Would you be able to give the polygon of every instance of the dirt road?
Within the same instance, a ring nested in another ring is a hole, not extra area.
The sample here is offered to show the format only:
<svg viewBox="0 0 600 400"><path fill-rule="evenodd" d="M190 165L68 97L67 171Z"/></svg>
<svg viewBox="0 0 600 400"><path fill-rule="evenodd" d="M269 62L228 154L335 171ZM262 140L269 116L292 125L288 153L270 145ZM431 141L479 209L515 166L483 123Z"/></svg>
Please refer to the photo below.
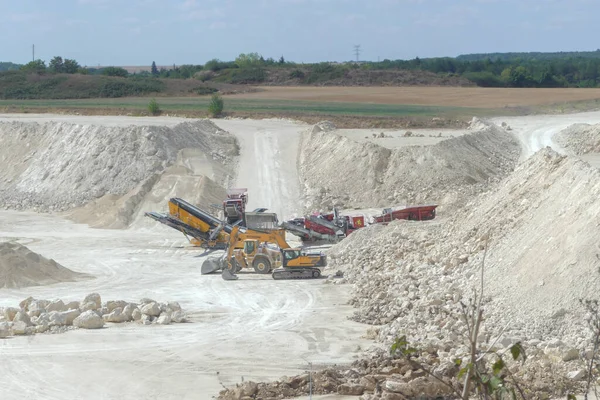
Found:
<svg viewBox="0 0 600 400"><path fill-rule="evenodd" d="M600 112L589 112L563 115L540 115L521 117L504 117L492 119L493 123L500 124L505 121L513 130L513 133L520 139L523 149L521 159L523 160L529 157L542 148L548 146L561 153L565 153L563 149L552 139L555 134L573 124L580 123L595 124L600 123ZM594 155L582 157L591 164L600 167L600 158Z"/></svg>
<svg viewBox="0 0 600 400"><path fill-rule="evenodd" d="M260 207L265 207L278 214L280 220L290 219L302 212L302 199L296 163L299 138L302 131L308 129L307 125L300 122L296 122L280 120L215 120L214 122L237 137L241 147L241 154L236 185L240 187L247 187L249 191L249 201L248 206L250 210Z"/></svg>

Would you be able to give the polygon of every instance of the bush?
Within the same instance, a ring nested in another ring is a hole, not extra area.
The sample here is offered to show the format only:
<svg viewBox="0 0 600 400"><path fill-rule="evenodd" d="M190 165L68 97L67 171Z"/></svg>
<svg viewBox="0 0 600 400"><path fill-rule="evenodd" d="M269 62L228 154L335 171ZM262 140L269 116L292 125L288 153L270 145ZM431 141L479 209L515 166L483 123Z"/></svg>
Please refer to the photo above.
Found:
<svg viewBox="0 0 600 400"><path fill-rule="evenodd" d="M289 77L293 79L303 79L305 76L304 72L302 70L298 69L294 69L290 74Z"/></svg>
<svg viewBox="0 0 600 400"><path fill-rule="evenodd" d="M151 115L159 115L161 112L159 105L154 98L153 98L148 105L148 110Z"/></svg>
<svg viewBox="0 0 600 400"><path fill-rule="evenodd" d="M208 111L210 115L214 118L218 117L222 114L224 106L224 104L223 100L219 94L218 93L214 93L211 98L211 100L208 107Z"/></svg>
<svg viewBox="0 0 600 400"><path fill-rule="evenodd" d="M264 68L247 68L235 70L232 74L230 82L234 84L240 84L257 83L264 82L266 78L266 73Z"/></svg>
<svg viewBox="0 0 600 400"><path fill-rule="evenodd" d="M102 74L108 76L126 77L128 76L128 72L124 69L119 67L107 67L102 69Z"/></svg>
<svg viewBox="0 0 600 400"><path fill-rule="evenodd" d="M199 95L207 95L212 94L217 92L219 91L215 88L211 87L202 86L189 90L192 92L194 92Z"/></svg>
<svg viewBox="0 0 600 400"><path fill-rule="evenodd" d="M484 72L468 72L463 74L463 77L473 82L478 86L483 87L501 87L505 86L505 82L501 78L501 77L490 72Z"/></svg>

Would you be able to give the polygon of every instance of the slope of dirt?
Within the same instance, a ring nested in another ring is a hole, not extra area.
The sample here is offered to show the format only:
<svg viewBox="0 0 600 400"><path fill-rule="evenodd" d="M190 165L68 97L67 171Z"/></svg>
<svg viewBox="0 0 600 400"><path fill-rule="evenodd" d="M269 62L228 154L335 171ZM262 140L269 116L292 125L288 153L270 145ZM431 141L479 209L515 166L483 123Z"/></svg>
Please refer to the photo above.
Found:
<svg viewBox="0 0 600 400"><path fill-rule="evenodd" d="M220 129L207 119L194 122L185 122L172 127L158 126L122 126L78 125L62 122L41 124L14 122L0 123L0 160L8 167L0 171L0 207L46 211L62 211L82 206L91 201L96 201L98 206L119 209L122 216L107 222L100 221L100 226L110 226L117 219L124 223L133 218L146 195L151 195L155 198L173 193L181 195L196 191L201 182L195 183L196 178L204 176L221 185L228 184L234 173L234 166L239 150L235 137Z"/></svg>
<svg viewBox="0 0 600 400"><path fill-rule="evenodd" d="M30 250L21 244L8 242L0 242L0 289L5 288L18 288L32 286L40 286L49 285L62 282L73 282L79 280L92 278L91 275L75 272L62 266L51 259L48 259Z"/></svg>
<svg viewBox="0 0 600 400"><path fill-rule="evenodd" d="M471 125L471 133L447 140L432 146L411 146L395 149L390 149L371 143L359 143L336 134L335 130L323 130L318 124L303 135L299 156L299 171L307 198L307 206L309 210L322 208L327 209L333 206L362 208L395 204L435 203L445 206L458 205L485 189L490 181L498 180L513 170L520 153L520 144L510 133L496 126L474 119Z"/></svg>
<svg viewBox="0 0 600 400"><path fill-rule="evenodd" d="M464 325L456 322L459 314L451 315L460 301L468 301L474 288L479 287L480 267L485 241L489 238L485 275L485 292L484 303L486 319L483 337L494 337L506 327L501 346L518 340L535 340L532 345L543 349L553 338L571 346L586 347L588 336L579 299L595 298L600 290L600 246L597 239L600 235L600 172L579 160L562 156L549 149L544 149L522 164L495 189L472 201L463 212L445 224L406 222L396 222L386 226L373 226L353 234L330 251L330 270L342 269L350 282L356 283L353 303L360 308L355 317L360 321L387 325L381 328L380 338L386 340L405 332L413 340L436 343L455 349L453 342L465 332Z"/></svg>
<svg viewBox="0 0 600 400"><path fill-rule="evenodd" d="M591 125L589 124L582 123L572 125L561 131L554 136L554 139L560 146L576 155L585 155L591 153L600 153L600 124Z"/></svg>

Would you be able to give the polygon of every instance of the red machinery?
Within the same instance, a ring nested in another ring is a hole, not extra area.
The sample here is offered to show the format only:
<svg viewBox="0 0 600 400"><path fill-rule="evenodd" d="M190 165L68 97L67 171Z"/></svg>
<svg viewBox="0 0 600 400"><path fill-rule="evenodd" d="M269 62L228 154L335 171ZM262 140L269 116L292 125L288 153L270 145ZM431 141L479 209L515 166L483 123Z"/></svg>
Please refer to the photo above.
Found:
<svg viewBox="0 0 600 400"><path fill-rule="evenodd" d="M419 221L435 219L437 205L424 205L422 206L417 206L402 208L390 208L384 209L381 215L374 217L374 223L385 223L401 219Z"/></svg>
<svg viewBox="0 0 600 400"><path fill-rule="evenodd" d="M337 242L356 230L364 227L370 224L385 224L398 219L421 221L434 219L436 214L435 210L438 205L426 205L401 208L388 208L383 210L381 215L375 216L371 222L367 223L364 215L339 215L337 208L331 213L324 214L316 213L310 216L303 218L297 218L286 222L283 226L292 233L300 237L305 241L322 239L333 242Z"/></svg>
<svg viewBox="0 0 600 400"><path fill-rule="evenodd" d="M224 216L228 224L234 224L239 221L242 221L241 225L246 226L245 215L246 209L245 209L248 199L248 192L246 188L234 188L227 190L227 199L223 201L223 206Z"/></svg>

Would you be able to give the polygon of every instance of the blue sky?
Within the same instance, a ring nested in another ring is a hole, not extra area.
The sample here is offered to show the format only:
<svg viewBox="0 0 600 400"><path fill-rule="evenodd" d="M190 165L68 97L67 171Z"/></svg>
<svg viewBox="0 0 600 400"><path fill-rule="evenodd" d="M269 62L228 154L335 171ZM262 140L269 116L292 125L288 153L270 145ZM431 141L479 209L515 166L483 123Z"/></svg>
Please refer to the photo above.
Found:
<svg viewBox="0 0 600 400"><path fill-rule="evenodd" d="M353 59L353 45L360 43L362 60L405 59L420 57L453 56L465 53L483 52L595 50L600 47L599 0L224 0L0 0L0 61L23 63L31 61L31 45L36 45L36 57L47 61L55 55L76 59L83 65L149 65L153 60L159 65L186 64L201 64L210 59L233 60L241 52L257 52L266 57L284 57L295 62L342 61Z"/></svg>

